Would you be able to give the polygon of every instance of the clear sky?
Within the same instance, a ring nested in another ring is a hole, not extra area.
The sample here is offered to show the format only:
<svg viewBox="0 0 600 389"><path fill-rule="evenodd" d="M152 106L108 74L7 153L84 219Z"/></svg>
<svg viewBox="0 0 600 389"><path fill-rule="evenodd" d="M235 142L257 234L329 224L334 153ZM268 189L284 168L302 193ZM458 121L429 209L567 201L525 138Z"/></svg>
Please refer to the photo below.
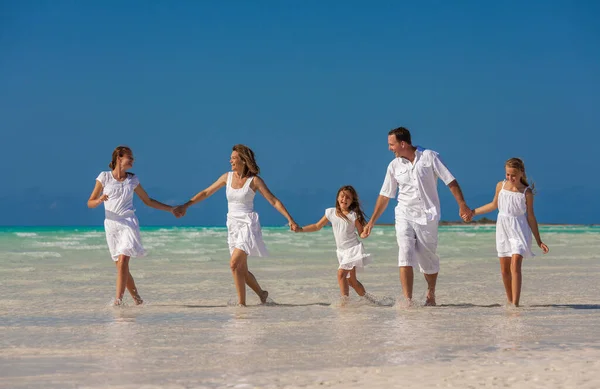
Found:
<svg viewBox="0 0 600 389"><path fill-rule="evenodd" d="M99 171L106 170L113 148L122 143L131 146L137 159L134 170L151 196L172 204L183 202L228 170L231 145L242 142L254 149L266 183L302 225L316 221L335 201L336 190L345 183L356 186L369 215L393 154L387 150L387 131L401 125L412 130L413 143L438 151L457 178L472 207L491 200L496 182L504 177L503 162L510 157L521 157L538 189L536 211L539 222L600 223L597 147L600 137L600 2L592 1L250 1L11 1L0 2L0 167L0 225L101 225L102 209L87 210L86 203ZM141 225L224 225L226 209L224 189L180 220L138 204ZM444 220L458 220L457 207L446 188L440 187ZM285 221L263 201L257 203L264 225L282 225ZM392 221L392 205L380 221Z"/></svg>

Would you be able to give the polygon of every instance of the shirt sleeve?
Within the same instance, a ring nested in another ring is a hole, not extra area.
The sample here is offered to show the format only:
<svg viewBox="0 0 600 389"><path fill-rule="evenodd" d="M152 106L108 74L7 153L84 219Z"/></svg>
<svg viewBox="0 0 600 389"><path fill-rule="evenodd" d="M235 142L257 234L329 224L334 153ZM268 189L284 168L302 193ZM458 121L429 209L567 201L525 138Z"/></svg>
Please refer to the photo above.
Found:
<svg viewBox="0 0 600 389"><path fill-rule="evenodd" d="M107 186L106 185L106 172L101 172L96 179L98 181L102 184L103 187Z"/></svg>
<svg viewBox="0 0 600 389"><path fill-rule="evenodd" d="M395 198L397 193L398 185L394 175L393 160L388 166L383 184L380 191L380 195L385 196L389 198Z"/></svg>
<svg viewBox="0 0 600 389"><path fill-rule="evenodd" d="M131 177L131 184L134 189L140 184L139 179L137 176L138 175L133 175L133 177Z"/></svg>
<svg viewBox="0 0 600 389"><path fill-rule="evenodd" d="M455 180L455 178L440 158L438 153L432 152L432 164L435 174L444 182L445 186Z"/></svg>
<svg viewBox="0 0 600 389"><path fill-rule="evenodd" d="M330 222L331 222L332 216L332 208L329 208L325 210L325 216L329 221Z"/></svg>

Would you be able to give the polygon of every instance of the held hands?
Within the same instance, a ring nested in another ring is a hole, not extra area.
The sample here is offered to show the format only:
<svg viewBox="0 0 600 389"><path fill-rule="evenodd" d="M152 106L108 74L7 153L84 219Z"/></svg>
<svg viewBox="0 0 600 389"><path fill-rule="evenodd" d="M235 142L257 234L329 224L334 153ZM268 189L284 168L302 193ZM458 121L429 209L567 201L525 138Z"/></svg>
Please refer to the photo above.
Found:
<svg viewBox="0 0 600 389"><path fill-rule="evenodd" d="M362 232L360 236L363 239L368 238L370 235L372 228L373 227L371 223L367 223L364 227Z"/></svg>
<svg viewBox="0 0 600 389"><path fill-rule="evenodd" d="M461 206L460 205L459 214L463 221L468 223L468 222L472 221L472 219L475 213L475 211L470 209L466 204Z"/></svg>
<svg viewBox="0 0 600 389"><path fill-rule="evenodd" d="M290 230L294 232L300 232L302 228L296 222L292 220L290 220L288 224L289 224Z"/></svg>
<svg viewBox="0 0 600 389"><path fill-rule="evenodd" d="M184 205L178 205L180 206L173 207L172 211L171 211L176 218L179 218L185 216L187 209Z"/></svg>
<svg viewBox="0 0 600 389"><path fill-rule="evenodd" d="M547 245L542 242L541 243L540 241L538 245L543 252L545 254L549 252L549 249Z"/></svg>

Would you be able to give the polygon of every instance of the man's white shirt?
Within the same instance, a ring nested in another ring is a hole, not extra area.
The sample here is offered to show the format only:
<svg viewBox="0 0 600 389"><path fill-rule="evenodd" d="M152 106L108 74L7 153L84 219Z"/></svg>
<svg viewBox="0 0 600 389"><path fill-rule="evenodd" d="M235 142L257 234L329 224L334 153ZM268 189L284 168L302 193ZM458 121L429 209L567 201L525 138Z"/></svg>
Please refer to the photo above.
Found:
<svg viewBox="0 0 600 389"><path fill-rule="evenodd" d="M384 182L379 194L393 199L397 195L398 204L395 209L396 219L404 219L423 225L433 221L439 221L440 215L440 203L437 188L437 179L439 178L447 185L456 179L441 160L437 152L417 146L413 163L406 159L400 157L392 160L388 166Z"/></svg>

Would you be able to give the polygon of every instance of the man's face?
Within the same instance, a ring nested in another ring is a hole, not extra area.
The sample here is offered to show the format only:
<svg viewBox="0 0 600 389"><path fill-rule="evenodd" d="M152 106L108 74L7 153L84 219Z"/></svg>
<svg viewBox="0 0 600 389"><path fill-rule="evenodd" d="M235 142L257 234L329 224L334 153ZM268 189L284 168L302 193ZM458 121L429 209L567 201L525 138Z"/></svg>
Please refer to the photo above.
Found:
<svg viewBox="0 0 600 389"><path fill-rule="evenodd" d="M392 151L397 158L402 156L403 144L406 142L398 142L395 135L389 135L388 138L388 142L389 150Z"/></svg>

